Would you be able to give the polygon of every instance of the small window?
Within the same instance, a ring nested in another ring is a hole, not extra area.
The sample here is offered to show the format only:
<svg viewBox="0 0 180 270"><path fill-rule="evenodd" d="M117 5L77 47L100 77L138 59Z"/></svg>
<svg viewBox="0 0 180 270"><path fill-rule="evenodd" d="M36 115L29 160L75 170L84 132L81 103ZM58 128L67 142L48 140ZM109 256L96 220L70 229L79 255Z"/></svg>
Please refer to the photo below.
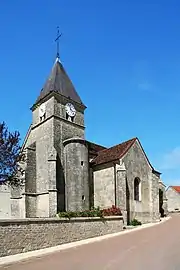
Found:
<svg viewBox="0 0 180 270"><path fill-rule="evenodd" d="M134 181L134 200L139 201L140 201L140 179L139 178L135 178Z"/></svg>
<svg viewBox="0 0 180 270"><path fill-rule="evenodd" d="M83 160L82 162L81 160L81 166L85 165L84 164Z"/></svg>
<svg viewBox="0 0 180 270"><path fill-rule="evenodd" d="M46 118L46 114L42 115L44 116L40 116L40 122L44 121Z"/></svg>
<svg viewBox="0 0 180 270"><path fill-rule="evenodd" d="M66 120L71 121L69 122L74 122L74 117L69 116L66 112Z"/></svg>

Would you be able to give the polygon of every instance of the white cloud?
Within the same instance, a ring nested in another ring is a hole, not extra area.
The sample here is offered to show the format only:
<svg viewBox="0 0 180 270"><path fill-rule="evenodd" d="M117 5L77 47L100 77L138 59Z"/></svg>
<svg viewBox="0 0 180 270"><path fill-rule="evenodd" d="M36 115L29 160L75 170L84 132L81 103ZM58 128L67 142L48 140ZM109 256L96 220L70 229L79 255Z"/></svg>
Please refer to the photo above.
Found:
<svg viewBox="0 0 180 270"><path fill-rule="evenodd" d="M177 147L170 152L164 155L163 159L162 160L161 169L169 170L170 169L177 169L179 168L180 170L180 147Z"/></svg>

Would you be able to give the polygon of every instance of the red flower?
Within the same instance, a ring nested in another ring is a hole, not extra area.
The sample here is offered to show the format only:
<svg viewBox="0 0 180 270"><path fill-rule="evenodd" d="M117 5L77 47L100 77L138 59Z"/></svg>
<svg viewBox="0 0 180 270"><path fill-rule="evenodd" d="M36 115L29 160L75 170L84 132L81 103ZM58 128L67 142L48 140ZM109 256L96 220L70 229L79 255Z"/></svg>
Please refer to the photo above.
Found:
<svg viewBox="0 0 180 270"><path fill-rule="evenodd" d="M114 205L113 204L111 208L103 209L102 212L103 215L106 216L121 215L122 215L121 212L120 208L119 208Z"/></svg>

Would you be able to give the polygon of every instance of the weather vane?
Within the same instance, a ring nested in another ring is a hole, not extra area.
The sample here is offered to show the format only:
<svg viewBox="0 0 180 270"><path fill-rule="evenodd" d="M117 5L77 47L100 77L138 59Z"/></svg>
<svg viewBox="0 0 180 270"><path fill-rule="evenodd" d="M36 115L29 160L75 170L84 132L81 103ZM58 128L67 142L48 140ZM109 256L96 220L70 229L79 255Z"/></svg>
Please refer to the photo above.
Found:
<svg viewBox="0 0 180 270"><path fill-rule="evenodd" d="M57 42L57 54L56 56L59 60L60 57L59 50L59 40L62 35L62 33L60 33L59 28L60 27L57 27L57 39L56 37L55 42Z"/></svg>

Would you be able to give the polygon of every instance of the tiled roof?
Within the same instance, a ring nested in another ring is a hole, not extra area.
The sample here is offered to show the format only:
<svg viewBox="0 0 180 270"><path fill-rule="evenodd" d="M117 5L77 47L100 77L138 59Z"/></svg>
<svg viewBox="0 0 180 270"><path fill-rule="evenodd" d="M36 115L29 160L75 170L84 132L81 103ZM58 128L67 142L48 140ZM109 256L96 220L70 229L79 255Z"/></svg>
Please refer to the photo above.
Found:
<svg viewBox="0 0 180 270"><path fill-rule="evenodd" d="M56 92L80 104L84 105L76 91L73 85L64 68L61 62L57 59L53 67L50 75L41 91L39 96L37 100L36 99L36 103L38 102L46 96L51 92Z"/></svg>
<svg viewBox="0 0 180 270"><path fill-rule="evenodd" d="M89 141L85 141L88 143L88 147L89 157L91 160L98 156L98 153L103 150L107 148L106 147L93 143Z"/></svg>
<svg viewBox="0 0 180 270"><path fill-rule="evenodd" d="M176 189L176 192L180 193L180 186L171 186L175 191Z"/></svg>
<svg viewBox="0 0 180 270"><path fill-rule="evenodd" d="M102 151L98 152L98 156L93 159L92 164L97 165L98 165L109 162L117 160L123 157L134 143L135 142L137 138L134 138L120 144L107 149L101 150Z"/></svg>
<svg viewBox="0 0 180 270"><path fill-rule="evenodd" d="M89 145L89 149L91 152L91 150L98 153L99 152L103 150L108 149L106 147L99 145L89 141L87 141Z"/></svg>

